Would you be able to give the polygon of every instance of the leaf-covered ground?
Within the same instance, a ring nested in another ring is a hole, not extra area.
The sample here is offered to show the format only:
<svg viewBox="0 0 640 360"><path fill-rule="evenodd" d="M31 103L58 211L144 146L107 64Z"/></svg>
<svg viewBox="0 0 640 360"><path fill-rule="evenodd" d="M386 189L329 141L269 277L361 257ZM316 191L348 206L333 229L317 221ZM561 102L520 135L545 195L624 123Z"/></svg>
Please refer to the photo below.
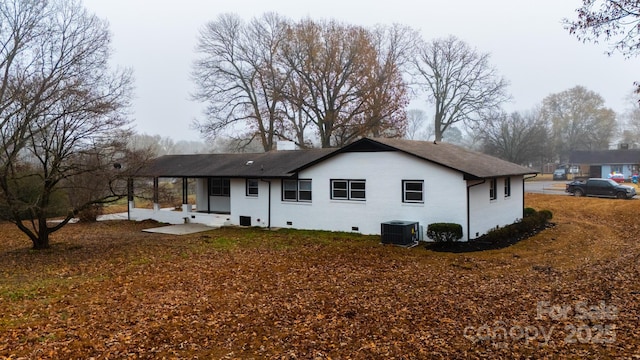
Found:
<svg viewBox="0 0 640 360"><path fill-rule="evenodd" d="M381 245L378 237L313 232L230 228L184 236L142 233L151 223L107 222L92 224L71 224L53 236L51 251L29 251L29 241L9 224L0 224L0 358L97 358L305 359L542 358L629 358L640 354L639 224L640 199L629 201L526 194L526 206L553 210L556 226L506 249L461 254L433 252L422 246L409 249Z"/></svg>

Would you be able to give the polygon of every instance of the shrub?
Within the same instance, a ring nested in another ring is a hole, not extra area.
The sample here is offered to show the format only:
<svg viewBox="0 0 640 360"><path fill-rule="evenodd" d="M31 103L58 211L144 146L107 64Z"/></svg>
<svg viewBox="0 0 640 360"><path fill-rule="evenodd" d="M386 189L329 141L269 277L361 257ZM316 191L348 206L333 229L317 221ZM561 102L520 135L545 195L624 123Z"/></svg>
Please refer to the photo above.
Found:
<svg viewBox="0 0 640 360"><path fill-rule="evenodd" d="M535 209L530 207L525 207L523 213L524 213L524 217L527 217L532 216L536 214L536 210Z"/></svg>
<svg viewBox="0 0 640 360"><path fill-rule="evenodd" d="M477 240L493 243L509 243L524 237L529 234L533 233L545 227L547 223L552 217L552 212L548 210L535 211L532 208L533 212L529 211L529 215L517 222L503 227L492 230Z"/></svg>
<svg viewBox="0 0 640 360"><path fill-rule="evenodd" d="M97 217L103 213L103 209L102 205L96 204L94 204L82 210L77 213L77 216L80 222L95 222L97 221Z"/></svg>
<svg viewBox="0 0 640 360"><path fill-rule="evenodd" d="M428 238L432 239L436 242L453 242L457 241L462 238L463 234L461 225L454 223L433 223L428 225L426 234Z"/></svg>
<svg viewBox="0 0 640 360"><path fill-rule="evenodd" d="M553 217L553 215L551 211L549 210L543 210L539 211L539 214L545 218L547 220L551 220Z"/></svg>

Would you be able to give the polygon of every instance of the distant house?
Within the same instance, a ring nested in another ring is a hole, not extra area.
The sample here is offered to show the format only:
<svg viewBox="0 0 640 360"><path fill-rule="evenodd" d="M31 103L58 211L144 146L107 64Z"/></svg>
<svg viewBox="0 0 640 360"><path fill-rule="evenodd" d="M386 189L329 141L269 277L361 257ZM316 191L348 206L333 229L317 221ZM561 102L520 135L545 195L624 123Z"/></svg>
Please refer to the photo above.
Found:
<svg viewBox="0 0 640 360"><path fill-rule="evenodd" d="M573 151L570 155L570 163L574 165L579 165L583 172L591 177L598 177L607 178L610 174L617 173L623 174L625 179L629 179L634 174L638 173L640 162L640 149L619 149L615 150L583 151Z"/></svg>
<svg viewBox="0 0 640 360"><path fill-rule="evenodd" d="M381 234L381 223L396 220L417 222L424 227L433 222L452 222L462 225L464 232L463 240L477 238L493 228L510 224L523 217L524 199L524 177L537 171L450 144L392 139L364 138L342 148L281 151L251 154L172 155L160 157L138 174L142 177L153 178L156 188L159 178L196 179L195 208L187 203L187 185L183 186L183 211L168 211L160 208L156 198L153 209L140 209L130 200L130 218L134 220L153 219L170 223L194 222L212 225L235 225L357 232L365 234Z"/></svg>

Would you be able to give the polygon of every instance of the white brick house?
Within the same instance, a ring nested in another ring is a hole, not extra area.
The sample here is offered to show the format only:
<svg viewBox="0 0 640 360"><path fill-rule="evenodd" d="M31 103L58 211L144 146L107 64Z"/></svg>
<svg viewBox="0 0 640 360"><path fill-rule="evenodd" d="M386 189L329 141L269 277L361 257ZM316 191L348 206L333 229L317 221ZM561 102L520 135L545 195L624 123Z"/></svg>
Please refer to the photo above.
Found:
<svg viewBox="0 0 640 360"><path fill-rule="evenodd" d="M169 223L196 222L211 225L240 225L356 232L367 234L380 234L381 223L393 220L415 221L425 228L428 224L436 222L451 222L463 225L463 241L475 238L498 226L508 225L522 218L524 205L524 176L537 171L450 144L392 139L364 138L339 149L322 149L279 151L251 154L172 155L160 157L140 172L140 176L157 178L196 178L196 202L195 210L183 200L183 211L165 211L156 206L152 209L138 209L129 201L131 220L154 219Z"/></svg>

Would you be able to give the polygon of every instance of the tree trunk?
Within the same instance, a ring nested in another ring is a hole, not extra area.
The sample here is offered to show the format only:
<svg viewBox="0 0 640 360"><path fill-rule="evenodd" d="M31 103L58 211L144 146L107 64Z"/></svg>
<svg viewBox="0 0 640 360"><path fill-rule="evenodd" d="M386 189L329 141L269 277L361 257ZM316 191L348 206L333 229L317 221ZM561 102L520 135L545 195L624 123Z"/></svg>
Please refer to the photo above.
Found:
<svg viewBox="0 0 640 360"><path fill-rule="evenodd" d="M443 133L440 122L436 120L434 125L435 135L435 141L437 142L441 142Z"/></svg>
<svg viewBox="0 0 640 360"><path fill-rule="evenodd" d="M50 247L48 234L40 234L40 236L36 239L38 240L33 241L33 245L32 249L34 250L38 250L49 249Z"/></svg>
<svg viewBox="0 0 640 360"><path fill-rule="evenodd" d="M50 230L47 225L47 209L49 209L50 203L50 196L53 190L53 182L49 179L45 179L44 183L44 187L41 194L35 214L35 217L38 221L38 229L35 237L32 238L33 245L33 249L37 250L50 248L49 239Z"/></svg>
<svg viewBox="0 0 640 360"><path fill-rule="evenodd" d="M50 248L49 239L49 230L46 223L46 218L40 219L38 224L39 230L36 238L32 238L33 248L35 250L39 250L46 249Z"/></svg>

